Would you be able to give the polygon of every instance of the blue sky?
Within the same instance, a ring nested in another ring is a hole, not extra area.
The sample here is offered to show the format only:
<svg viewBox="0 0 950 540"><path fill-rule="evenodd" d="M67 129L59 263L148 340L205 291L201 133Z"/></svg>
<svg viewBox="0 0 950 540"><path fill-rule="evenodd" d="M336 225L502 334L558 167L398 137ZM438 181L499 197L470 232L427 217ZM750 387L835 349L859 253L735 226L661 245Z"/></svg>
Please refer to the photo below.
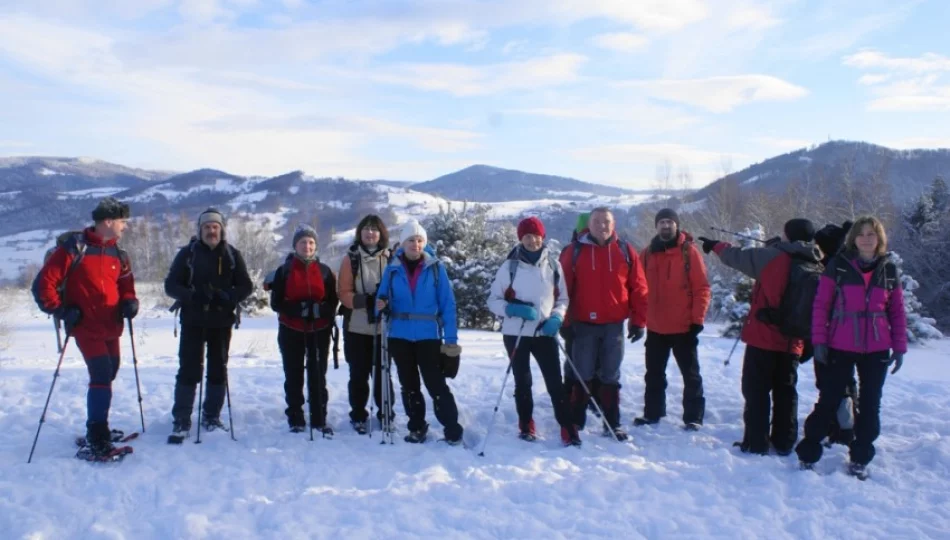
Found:
<svg viewBox="0 0 950 540"><path fill-rule="evenodd" d="M179 170L210 166L238 174L277 174L299 168L312 175L425 180L477 163L573 177L636 189L654 186L657 170L668 165L674 177L688 176L694 187L777 154L833 139L863 140L896 148L950 147L950 39L945 38L950 2L936 0L895 3L881 0L822 2L814 0L517 0L0 0L0 155L88 156L138 167Z"/></svg>

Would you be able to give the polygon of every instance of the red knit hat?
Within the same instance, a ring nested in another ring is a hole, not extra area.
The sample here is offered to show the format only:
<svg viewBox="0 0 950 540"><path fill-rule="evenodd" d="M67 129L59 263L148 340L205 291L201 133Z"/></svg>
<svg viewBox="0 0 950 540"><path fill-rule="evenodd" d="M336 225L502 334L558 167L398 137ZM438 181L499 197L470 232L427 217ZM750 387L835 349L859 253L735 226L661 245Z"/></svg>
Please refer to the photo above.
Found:
<svg viewBox="0 0 950 540"><path fill-rule="evenodd" d="M522 220L518 225L517 230L517 234L519 241L527 234L533 234L541 237L545 237L545 229L543 224L539 218L535 217L530 217Z"/></svg>

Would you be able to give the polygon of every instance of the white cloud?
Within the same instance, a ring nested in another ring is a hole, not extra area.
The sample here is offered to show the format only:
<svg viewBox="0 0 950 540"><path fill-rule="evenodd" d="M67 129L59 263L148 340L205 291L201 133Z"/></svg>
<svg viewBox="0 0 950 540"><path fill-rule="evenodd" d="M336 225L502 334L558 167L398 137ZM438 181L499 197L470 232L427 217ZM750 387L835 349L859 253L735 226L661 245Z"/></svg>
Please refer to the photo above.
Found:
<svg viewBox="0 0 950 540"><path fill-rule="evenodd" d="M642 49L650 42L647 38L641 35L632 33L608 33L599 35L592 37L592 42L597 46L606 49L621 52L634 52Z"/></svg>
<svg viewBox="0 0 950 540"><path fill-rule="evenodd" d="M632 102L628 99L618 102L578 103L569 103L521 108L506 109L505 114L542 117L565 120L592 120L613 125L614 131L634 130L641 133L660 133L674 131L697 123L699 119L676 109L643 103Z"/></svg>
<svg viewBox="0 0 950 540"><path fill-rule="evenodd" d="M379 82L430 91L446 92L456 96L471 96L497 94L509 91L534 89L573 82L579 79L578 70L586 60L584 56L573 54L557 54L527 60L480 66L472 66L460 64L403 64L368 73L368 77Z"/></svg>
<svg viewBox="0 0 950 540"><path fill-rule="evenodd" d="M773 16L771 12L760 6L749 6L742 7L730 13L726 20L726 28L730 30L741 30L746 29L763 30L771 28L781 24L781 21Z"/></svg>
<svg viewBox="0 0 950 540"><path fill-rule="evenodd" d="M857 82L870 86L873 97L868 103L868 110L875 111L900 112L950 111L950 83L947 79L950 74L950 58L934 53L925 53L918 57L892 57L875 50L864 50L841 59L844 65L863 70L874 70L883 72L862 75Z"/></svg>
<svg viewBox="0 0 950 540"><path fill-rule="evenodd" d="M668 159L675 163L683 163L691 165L718 165L723 157L748 158L744 154L724 153L699 149L688 145L670 143L644 144L628 143L630 144L615 144L575 149L569 153L577 159L588 161L637 164L655 164Z"/></svg>
<svg viewBox="0 0 950 540"><path fill-rule="evenodd" d="M741 105L754 102L791 101L801 98L809 93L806 89L773 76L752 74L748 75L713 77L699 79L632 81L619 83L620 86L641 89L652 98L687 104L705 109L711 112L720 113L728 112Z"/></svg>

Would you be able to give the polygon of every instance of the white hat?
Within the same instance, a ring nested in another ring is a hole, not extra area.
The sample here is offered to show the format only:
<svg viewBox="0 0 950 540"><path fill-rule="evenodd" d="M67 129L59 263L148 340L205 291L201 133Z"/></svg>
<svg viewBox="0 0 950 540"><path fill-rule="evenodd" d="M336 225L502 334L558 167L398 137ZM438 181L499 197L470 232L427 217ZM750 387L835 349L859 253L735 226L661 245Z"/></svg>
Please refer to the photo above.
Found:
<svg viewBox="0 0 950 540"><path fill-rule="evenodd" d="M421 236L425 245L427 242L427 234L425 230L417 220L411 220L404 225L401 229L400 236L400 242L403 242L414 236Z"/></svg>

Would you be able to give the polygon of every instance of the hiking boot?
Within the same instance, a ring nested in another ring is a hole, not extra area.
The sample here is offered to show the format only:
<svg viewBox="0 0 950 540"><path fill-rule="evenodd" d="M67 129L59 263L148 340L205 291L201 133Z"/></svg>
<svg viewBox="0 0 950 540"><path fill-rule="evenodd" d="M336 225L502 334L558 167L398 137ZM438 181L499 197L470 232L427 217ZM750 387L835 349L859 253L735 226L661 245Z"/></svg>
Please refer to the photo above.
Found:
<svg viewBox="0 0 950 540"><path fill-rule="evenodd" d="M298 433L304 431L307 427L304 415L302 412L299 411L288 414L288 424L291 432Z"/></svg>
<svg viewBox="0 0 950 540"><path fill-rule="evenodd" d="M853 462L849 464L848 470L848 474L860 480L864 481L869 478L869 473L866 465L858 464Z"/></svg>
<svg viewBox="0 0 950 540"><path fill-rule="evenodd" d="M701 424L694 422L690 422L685 424L683 429L686 431L695 432L700 430L701 426Z"/></svg>
<svg viewBox="0 0 950 540"><path fill-rule="evenodd" d="M654 425L659 423L661 419L657 418L638 417L634 419L633 424L635 427L639 427L649 425Z"/></svg>
<svg viewBox="0 0 950 540"><path fill-rule="evenodd" d="M112 442L112 435L107 423L92 423L87 426L87 433L86 437L88 449L93 456L98 457L104 457L109 455L116 449Z"/></svg>
<svg viewBox="0 0 950 540"><path fill-rule="evenodd" d="M614 437L615 436L618 441L623 442L628 440L629 436L627 432L620 426L615 427L611 430L605 424L603 431L603 435L606 437L611 437L611 431Z"/></svg>
<svg viewBox="0 0 950 540"><path fill-rule="evenodd" d="M519 422L519 438L525 441L532 442L537 439L536 435L535 424L532 418L527 422Z"/></svg>
<svg viewBox="0 0 950 540"><path fill-rule="evenodd" d="M323 438L332 439L334 434L333 429L327 425L323 425L319 426L313 425L313 429L317 431L321 434Z"/></svg>
<svg viewBox="0 0 950 540"><path fill-rule="evenodd" d="M358 434L363 435L367 434L369 427L367 421L357 421L351 420L350 423L352 427Z"/></svg>
<svg viewBox="0 0 950 540"><path fill-rule="evenodd" d="M561 437L562 443L566 446L575 446L580 447L582 443L576 426L566 426L568 427L561 426Z"/></svg>
<svg viewBox="0 0 950 540"><path fill-rule="evenodd" d="M424 443L427 437L427 429L421 429L423 430L410 431L409 434L404 437L405 442L409 443L418 444Z"/></svg>
<svg viewBox="0 0 950 540"><path fill-rule="evenodd" d="M221 422L220 417L214 417L202 416L202 428L208 432L212 432L217 430L228 431L228 428Z"/></svg>
<svg viewBox="0 0 950 540"><path fill-rule="evenodd" d="M799 470L806 471L813 471L814 469L815 463L810 463L802 461L800 461L799 464Z"/></svg>

